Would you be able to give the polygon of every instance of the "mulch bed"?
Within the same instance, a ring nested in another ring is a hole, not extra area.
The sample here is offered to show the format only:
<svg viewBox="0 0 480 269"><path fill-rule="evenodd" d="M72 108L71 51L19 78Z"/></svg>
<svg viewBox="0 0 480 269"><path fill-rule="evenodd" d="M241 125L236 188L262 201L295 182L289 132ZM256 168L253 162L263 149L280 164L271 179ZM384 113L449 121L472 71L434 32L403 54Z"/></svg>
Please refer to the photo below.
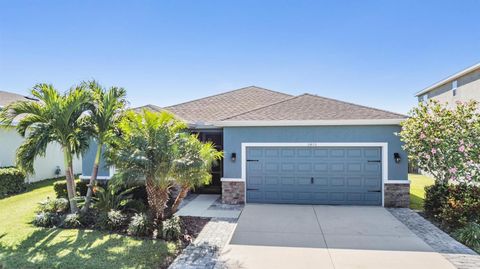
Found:
<svg viewBox="0 0 480 269"><path fill-rule="evenodd" d="M185 216L181 216L182 230L184 235L182 240L185 245L185 246L189 244L194 241L194 240L202 230L206 224L210 221L211 218L199 217Z"/></svg>
<svg viewBox="0 0 480 269"><path fill-rule="evenodd" d="M178 255L180 255L184 248L191 244L200 233L206 224L209 222L211 218L198 217L184 216L180 216L181 222L181 226L183 235L180 241L178 251L179 249ZM161 269L167 269L172 262L174 261L176 257L167 257L164 261L159 267Z"/></svg>

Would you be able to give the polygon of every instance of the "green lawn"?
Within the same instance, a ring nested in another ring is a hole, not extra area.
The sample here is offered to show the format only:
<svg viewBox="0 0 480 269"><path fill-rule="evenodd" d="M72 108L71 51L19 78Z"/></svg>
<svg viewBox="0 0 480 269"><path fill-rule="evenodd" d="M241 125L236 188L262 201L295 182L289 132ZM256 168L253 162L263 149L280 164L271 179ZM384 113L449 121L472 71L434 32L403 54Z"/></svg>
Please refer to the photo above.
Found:
<svg viewBox="0 0 480 269"><path fill-rule="evenodd" d="M409 180L411 181L410 190L410 208L415 210L419 210L423 211L423 207L425 195L425 191L424 189L425 187L433 184L434 180L433 179L423 175L411 174L409 174Z"/></svg>
<svg viewBox="0 0 480 269"><path fill-rule="evenodd" d="M130 268L159 268L174 257L177 251L177 246L173 243L166 243L160 240L142 240L120 235L97 231L72 229L73 230L38 228L30 225L37 203L49 196L54 198L54 193L52 185L54 181L50 180L43 182L37 183L30 187L27 192L0 200L0 268Z"/></svg>

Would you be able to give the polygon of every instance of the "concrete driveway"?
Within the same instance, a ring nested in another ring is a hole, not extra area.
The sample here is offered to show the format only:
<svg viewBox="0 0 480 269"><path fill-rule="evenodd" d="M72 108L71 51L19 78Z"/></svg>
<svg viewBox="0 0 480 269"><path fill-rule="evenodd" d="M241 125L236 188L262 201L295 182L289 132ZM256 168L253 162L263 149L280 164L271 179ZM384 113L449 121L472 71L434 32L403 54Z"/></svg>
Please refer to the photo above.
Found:
<svg viewBox="0 0 480 269"><path fill-rule="evenodd" d="M454 268L452 264L431 248L385 209L380 207L287 205L251 204L245 206L229 244L224 248L220 256L221 262L229 268L316 268L333 269L356 268L380 269L431 268L439 269Z"/></svg>

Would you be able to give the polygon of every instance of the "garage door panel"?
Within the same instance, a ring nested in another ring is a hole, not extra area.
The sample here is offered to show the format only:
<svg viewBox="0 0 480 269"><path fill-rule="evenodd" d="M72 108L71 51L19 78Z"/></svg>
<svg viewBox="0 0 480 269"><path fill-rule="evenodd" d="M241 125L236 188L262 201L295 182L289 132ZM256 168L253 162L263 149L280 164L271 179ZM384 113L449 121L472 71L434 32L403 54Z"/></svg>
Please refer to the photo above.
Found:
<svg viewBox="0 0 480 269"><path fill-rule="evenodd" d="M302 158L305 157L311 157L312 155L312 149L308 148L299 148L301 149L297 149L296 153L296 157Z"/></svg>
<svg viewBox="0 0 480 269"><path fill-rule="evenodd" d="M295 185L295 177L291 176L292 177L281 177L281 184L284 185Z"/></svg>
<svg viewBox="0 0 480 269"><path fill-rule="evenodd" d="M329 169L330 167L329 171L333 173L338 172L344 172L345 170L345 164L343 163L331 163Z"/></svg>
<svg viewBox="0 0 480 269"><path fill-rule="evenodd" d="M380 163L368 162L369 163L365 163L364 166L365 172L376 173L380 172L381 171L381 167Z"/></svg>
<svg viewBox="0 0 480 269"><path fill-rule="evenodd" d="M347 172L351 172L356 173L362 172L362 167L363 167L361 162L357 162L355 163L347 163Z"/></svg>
<svg viewBox="0 0 480 269"><path fill-rule="evenodd" d="M265 179L265 185L271 185L278 186L279 182L279 177L275 176L266 176Z"/></svg>
<svg viewBox="0 0 480 269"><path fill-rule="evenodd" d="M299 173L307 173L305 172L311 173L312 171L312 164L310 163L301 162L303 163L298 163L296 171Z"/></svg>
<svg viewBox="0 0 480 269"><path fill-rule="evenodd" d="M265 172L268 173L275 173L279 172L280 166L280 164L278 163L267 162L266 164L265 162Z"/></svg>
<svg viewBox="0 0 480 269"><path fill-rule="evenodd" d="M311 184L311 178L309 177L297 177L296 183L299 185L305 185L310 186ZM304 188L303 186L302 189Z"/></svg>
<svg viewBox="0 0 480 269"><path fill-rule="evenodd" d="M333 202L341 202L345 200L345 193L343 192L331 192L330 195L330 200Z"/></svg>
<svg viewBox="0 0 480 269"><path fill-rule="evenodd" d="M347 201L354 202L360 202L364 200L364 193L362 192L347 192L346 194Z"/></svg>
<svg viewBox="0 0 480 269"><path fill-rule="evenodd" d="M258 185L262 185L263 183L263 178L265 177L261 176L250 176L248 179L248 185L254 186Z"/></svg>
<svg viewBox="0 0 480 269"><path fill-rule="evenodd" d="M363 184L363 178L360 176L356 177L348 177L347 180L347 186L350 187L361 187Z"/></svg>
<svg viewBox="0 0 480 269"><path fill-rule="evenodd" d="M347 152L347 158L361 158L362 156L362 150L360 149L348 149Z"/></svg>
<svg viewBox="0 0 480 269"><path fill-rule="evenodd" d="M315 179L314 180L313 184L316 186L320 187L324 187L328 186L329 182L329 178L328 177L320 176L322 177L317 176L313 178Z"/></svg>
<svg viewBox="0 0 480 269"><path fill-rule="evenodd" d="M370 178L368 177L364 179L364 186L368 188L375 187L381 188L381 179L377 177L373 178Z"/></svg>
<svg viewBox="0 0 480 269"><path fill-rule="evenodd" d="M263 171L263 164L260 162L248 162L249 172L250 175L261 174Z"/></svg>
<svg viewBox="0 0 480 269"><path fill-rule="evenodd" d="M324 204L338 204L381 205L381 178L382 166L380 162L381 158L381 148L351 148L347 147L343 148L334 147L328 148L285 148L280 147L270 148L262 148L247 148L247 157L254 160L247 162L247 202L273 203Z"/></svg>
<svg viewBox="0 0 480 269"><path fill-rule="evenodd" d="M288 163L282 162L281 167L281 172L288 173L290 172L291 173L295 171L295 163L291 162L292 163Z"/></svg>
<svg viewBox="0 0 480 269"><path fill-rule="evenodd" d="M365 149L364 152L364 156L368 158L377 158L379 159L381 155L381 150L378 148L372 148L368 149Z"/></svg>
<svg viewBox="0 0 480 269"><path fill-rule="evenodd" d="M329 152L329 157L332 158L341 158L345 157L345 150L343 149L330 149Z"/></svg>
<svg viewBox="0 0 480 269"><path fill-rule="evenodd" d="M328 149L318 149L318 148L313 150L314 156L314 157L319 158L327 158L328 156Z"/></svg>
<svg viewBox="0 0 480 269"><path fill-rule="evenodd" d="M279 157L280 155L280 151L282 150L278 149L266 149L264 155L266 158Z"/></svg>
<svg viewBox="0 0 480 269"><path fill-rule="evenodd" d="M313 166L313 171L316 172L321 172L325 173L328 172L328 163L324 162L319 162L321 163L314 163Z"/></svg>
<svg viewBox="0 0 480 269"><path fill-rule="evenodd" d="M345 184L345 179L342 177L331 177L330 180L330 186L335 187L344 186Z"/></svg>

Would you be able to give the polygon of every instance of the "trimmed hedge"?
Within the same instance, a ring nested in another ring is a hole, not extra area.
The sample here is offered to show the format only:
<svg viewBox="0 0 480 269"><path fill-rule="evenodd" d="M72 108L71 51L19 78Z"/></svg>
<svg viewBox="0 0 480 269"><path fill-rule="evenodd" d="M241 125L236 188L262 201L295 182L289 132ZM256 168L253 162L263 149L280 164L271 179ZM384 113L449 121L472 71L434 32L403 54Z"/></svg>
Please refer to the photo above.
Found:
<svg viewBox="0 0 480 269"><path fill-rule="evenodd" d="M5 167L0 169L0 198L1 198L24 191L26 187L25 181L26 175L20 170L14 167Z"/></svg>
<svg viewBox="0 0 480 269"><path fill-rule="evenodd" d="M68 198L67 187L66 181L64 179L63 181L59 181L54 183L53 187L57 198ZM89 183L86 181L79 180L75 180L76 186L76 191L79 196L85 196L87 192L88 188L87 184Z"/></svg>

